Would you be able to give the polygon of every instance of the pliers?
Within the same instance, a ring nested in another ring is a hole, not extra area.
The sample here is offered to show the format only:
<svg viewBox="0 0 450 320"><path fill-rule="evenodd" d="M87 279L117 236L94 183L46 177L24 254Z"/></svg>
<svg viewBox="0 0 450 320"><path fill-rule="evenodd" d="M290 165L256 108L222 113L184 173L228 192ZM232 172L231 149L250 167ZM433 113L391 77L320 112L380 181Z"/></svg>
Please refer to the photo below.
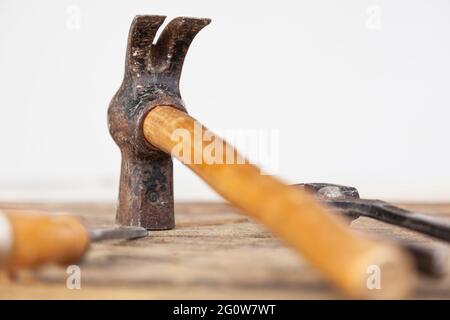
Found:
<svg viewBox="0 0 450 320"><path fill-rule="evenodd" d="M332 208L335 213L341 214L354 220L362 216L372 218L387 223L395 225L431 236L437 239L450 243L450 220L410 211L400 208L381 200L361 199L358 190L354 187L325 183L305 183L293 185L313 194L319 201ZM421 246L402 241L400 244L411 253L419 270L427 274L435 276L440 276L445 274L447 254L441 251L434 250Z"/></svg>

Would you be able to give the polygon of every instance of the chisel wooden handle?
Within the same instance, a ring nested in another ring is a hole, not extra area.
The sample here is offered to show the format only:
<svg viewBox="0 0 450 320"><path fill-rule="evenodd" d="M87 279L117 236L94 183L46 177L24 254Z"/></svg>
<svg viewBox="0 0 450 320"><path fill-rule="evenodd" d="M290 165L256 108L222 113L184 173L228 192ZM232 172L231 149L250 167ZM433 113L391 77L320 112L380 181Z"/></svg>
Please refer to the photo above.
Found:
<svg viewBox="0 0 450 320"><path fill-rule="evenodd" d="M398 298L406 294L414 282L415 276L409 256L396 247L367 239L347 228L339 218L330 214L305 192L289 186L270 176L261 175L258 168L250 164L230 164L225 162L209 164L204 158L204 147L200 147L192 140L183 146L190 149L191 159L202 159L202 161L184 163L207 182L210 186L244 213L260 221L269 229L307 258L327 278L350 297L365 298ZM180 142L173 138L173 133L182 130L194 139L194 126L201 126L198 122L187 114L169 106L158 106L146 115L143 127L144 134L149 143L158 148L179 158L185 158L172 151L178 147ZM235 148L213 135L215 142L223 145L225 154L235 153ZM381 288L375 288L369 284L371 276L380 276ZM371 274L376 270L381 270L379 275Z"/></svg>
<svg viewBox="0 0 450 320"><path fill-rule="evenodd" d="M81 222L75 217L68 215L50 215L37 212L27 211L7 210L9 211L0 211L0 269L5 269L10 271L14 271L19 269L32 268L44 264L51 263L67 265L75 262L81 258L88 248L90 241L88 232Z"/></svg>

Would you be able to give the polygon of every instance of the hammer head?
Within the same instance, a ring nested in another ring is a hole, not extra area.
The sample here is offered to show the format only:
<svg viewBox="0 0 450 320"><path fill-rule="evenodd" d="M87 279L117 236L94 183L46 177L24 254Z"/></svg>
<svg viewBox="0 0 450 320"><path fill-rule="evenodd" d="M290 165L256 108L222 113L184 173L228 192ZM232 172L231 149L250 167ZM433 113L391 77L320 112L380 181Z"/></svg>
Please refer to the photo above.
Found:
<svg viewBox="0 0 450 320"><path fill-rule="evenodd" d="M178 17L169 22L162 32L158 40L154 42L155 34L165 20L164 16L146 16L136 16L130 28L125 65L125 75L121 86L111 101L108 111L108 125L110 133L121 150L122 160L119 193L119 200L116 219L119 224L127 226L140 226L151 230L170 229L174 227L173 172L171 156L157 149L148 143L143 134L143 122L147 114L158 105L168 105L186 112L179 90L179 81L184 60L190 44L197 33L204 27L210 23L209 19Z"/></svg>

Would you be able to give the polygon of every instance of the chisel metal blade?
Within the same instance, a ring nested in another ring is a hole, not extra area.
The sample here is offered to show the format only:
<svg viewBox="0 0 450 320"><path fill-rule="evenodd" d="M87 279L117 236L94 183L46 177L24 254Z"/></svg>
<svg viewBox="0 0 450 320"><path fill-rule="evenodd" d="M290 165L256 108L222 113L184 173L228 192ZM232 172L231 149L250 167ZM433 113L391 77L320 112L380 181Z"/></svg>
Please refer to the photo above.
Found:
<svg viewBox="0 0 450 320"><path fill-rule="evenodd" d="M146 228L140 227L118 227L114 228L103 228L89 229L90 238L92 242L107 240L122 239L127 240L145 237L149 234Z"/></svg>

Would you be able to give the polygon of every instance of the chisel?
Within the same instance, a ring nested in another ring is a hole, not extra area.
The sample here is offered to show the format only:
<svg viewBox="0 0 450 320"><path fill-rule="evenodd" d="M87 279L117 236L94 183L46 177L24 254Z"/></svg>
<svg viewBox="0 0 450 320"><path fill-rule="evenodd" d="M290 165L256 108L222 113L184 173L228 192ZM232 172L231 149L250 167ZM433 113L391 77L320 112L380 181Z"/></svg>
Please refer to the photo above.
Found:
<svg viewBox="0 0 450 320"><path fill-rule="evenodd" d="M52 214L35 211L11 210L0 210L0 269L11 271L22 269L30 269L47 264L69 265L78 261L86 252L92 242L103 240L118 239L133 239L147 236L148 232L145 228L137 227L125 227L101 229L89 229L77 218L68 214Z"/></svg>

